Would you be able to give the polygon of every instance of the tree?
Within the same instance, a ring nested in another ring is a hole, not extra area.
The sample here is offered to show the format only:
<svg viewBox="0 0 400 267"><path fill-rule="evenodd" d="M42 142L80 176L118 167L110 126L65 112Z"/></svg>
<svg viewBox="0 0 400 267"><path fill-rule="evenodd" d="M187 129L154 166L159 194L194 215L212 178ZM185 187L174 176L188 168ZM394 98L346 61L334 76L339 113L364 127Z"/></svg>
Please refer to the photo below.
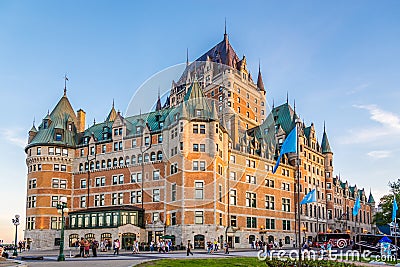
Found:
<svg viewBox="0 0 400 267"><path fill-rule="evenodd" d="M390 187L391 194L384 195L380 200L380 202L378 206L380 211L376 212L374 220L377 226L378 225L386 225L392 221L393 196L396 195L396 201L400 207L400 179L396 180L398 181L393 182L389 182L388 186ZM398 210L396 216L397 217L399 213L400 215L400 210Z"/></svg>

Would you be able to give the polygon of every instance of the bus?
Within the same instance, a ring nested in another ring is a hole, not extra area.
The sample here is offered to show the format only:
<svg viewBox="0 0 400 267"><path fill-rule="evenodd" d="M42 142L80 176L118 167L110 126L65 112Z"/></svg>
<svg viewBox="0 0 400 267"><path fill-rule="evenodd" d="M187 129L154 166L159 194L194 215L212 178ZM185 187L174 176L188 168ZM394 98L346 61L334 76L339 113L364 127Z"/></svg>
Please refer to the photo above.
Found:
<svg viewBox="0 0 400 267"><path fill-rule="evenodd" d="M331 242L333 248L344 248L349 246L351 242L351 239L349 234L345 233L318 233L316 237L314 244L315 247L319 247L324 244L326 245L329 242Z"/></svg>

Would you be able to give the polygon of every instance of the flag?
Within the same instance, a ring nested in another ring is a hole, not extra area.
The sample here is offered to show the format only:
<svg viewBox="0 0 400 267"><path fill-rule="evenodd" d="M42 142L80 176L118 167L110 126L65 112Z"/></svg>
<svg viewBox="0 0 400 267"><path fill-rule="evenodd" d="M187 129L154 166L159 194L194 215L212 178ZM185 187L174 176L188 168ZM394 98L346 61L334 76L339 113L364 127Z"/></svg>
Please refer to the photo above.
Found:
<svg viewBox="0 0 400 267"><path fill-rule="evenodd" d="M361 208L360 200L359 196L358 196L355 203L353 207L353 216L357 216L359 212L359 211Z"/></svg>
<svg viewBox="0 0 400 267"><path fill-rule="evenodd" d="M286 138L281 148L279 157L278 158L275 166L273 170L273 173L275 173L279 166L281 158L284 154L292 152L296 153L297 151L297 127L294 127L294 128L289 134Z"/></svg>
<svg viewBox="0 0 400 267"><path fill-rule="evenodd" d="M398 208L398 205L397 204L395 194L394 197L393 203L392 216L392 221L395 221Z"/></svg>
<svg viewBox="0 0 400 267"><path fill-rule="evenodd" d="M300 205L307 204L313 202L317 202L316 197L316 190L314 189L310 191L303 199L300 203Z"/></svg>

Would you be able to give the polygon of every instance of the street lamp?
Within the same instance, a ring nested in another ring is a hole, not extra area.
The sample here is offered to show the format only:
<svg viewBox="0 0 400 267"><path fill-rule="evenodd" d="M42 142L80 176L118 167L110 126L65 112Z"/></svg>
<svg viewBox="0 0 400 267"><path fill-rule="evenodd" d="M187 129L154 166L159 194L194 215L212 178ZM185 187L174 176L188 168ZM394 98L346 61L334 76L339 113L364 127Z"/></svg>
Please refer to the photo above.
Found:
<svg viewBox="0 0 400 267"><path fill-rule="evenodd" d="M304 244L306 241L306 233L307 229L304 225L301 229L303 231L304 235Z"/></svg>
<svg viewBox="0 0 400 267"><path fill-rule="evenodd" d="M59 203L58 202L57 207L58 213L60 213L62 217L61 227L61 231L60 248L59 255L57 261L65 261L64 250L64 226L65 228L64 221L64 213L68 213L67 202L67 197L61 197Z"/></svg>
<svg viewBox="0 0 400 267"><path fill-rule="evenodd" d="M15 226L15 240L14 249L13 256L18 256L17 249L17 228L20 223L19 219L20 217L19 215L15 215L15 219L12 219L12 222Z"/></svg>

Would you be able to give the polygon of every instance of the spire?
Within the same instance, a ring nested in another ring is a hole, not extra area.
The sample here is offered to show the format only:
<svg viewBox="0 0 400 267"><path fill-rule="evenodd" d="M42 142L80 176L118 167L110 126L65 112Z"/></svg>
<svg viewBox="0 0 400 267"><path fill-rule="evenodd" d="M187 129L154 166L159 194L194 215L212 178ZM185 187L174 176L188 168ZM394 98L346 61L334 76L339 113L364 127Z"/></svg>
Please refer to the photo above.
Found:
<svg viewBox="0 0 400 267"><path fill-rule="evenodd" d="M114 97L112 103L112 108L114 108L115 104Z"/></svg>
<svg viewBox="0 0 400 267"><path fill-rule="evenodd" d="M274 99L273 97L272 109L274 109Z"/></svg>
<svg viewBox="0 0 400 267"><path fill-rule="evenodd" d="M228 38L227 32L226 21L226 17L225 17L224 32L224 40L227 40Z"/></svg>
<svg viewBox="0 0 400 267"><path fill-rule="evenodd" d="M160 88L158 88L158 99L156 105L156 111L160 111L162 108L162 106L160 98Z"/></svg>
<svg viewBox="0 0 400 267"><path fill-rule="evenodd" d="M322 151L323 154L328 153L332 153L328 139L325 127L325 121L324 123L324 131L321 145Z"/></svg>
<svg viewBox="0 0 400 267"><path fill-rule="evenodd" d="M260 60L259 62L258 76L257 83L257 88L261 91L265 91L264 85L261 72L260 65Z"/></svg>
<svg viewBox="0 0 400 267"><path fill-rule="evenodd" d="M187 50L186 53L187 51L186 56L186 66L189 66L189 60L188 49L187 47Z"/></svg>
<svg viewBox="0 0 400 267"><path fill-rule="evenodd" d="M66 87L66 82L70 80L68 78L65 73L64 80L64 95L62 96L66 97L67 88Z"/></svg>
<svg viewBox="0 0 400 267"><path fill-rule="evenodd" d="M114 100L113 98L112 104L112 108L109 113L108 117L107 115L106 121L114 121L117 115L117 113L115 109Z"/></svg>
<svg viewBox="0 0 400 267"><path fill-rule="evenodd" d="M294 98L294 114L296 114L296 102Z"/></svg>
<svg viewBox="0 0 400 267"><path fill-rule="evenodd" d="M289 95L287 90L287 94L286 103L288 104Z"/></svg>

